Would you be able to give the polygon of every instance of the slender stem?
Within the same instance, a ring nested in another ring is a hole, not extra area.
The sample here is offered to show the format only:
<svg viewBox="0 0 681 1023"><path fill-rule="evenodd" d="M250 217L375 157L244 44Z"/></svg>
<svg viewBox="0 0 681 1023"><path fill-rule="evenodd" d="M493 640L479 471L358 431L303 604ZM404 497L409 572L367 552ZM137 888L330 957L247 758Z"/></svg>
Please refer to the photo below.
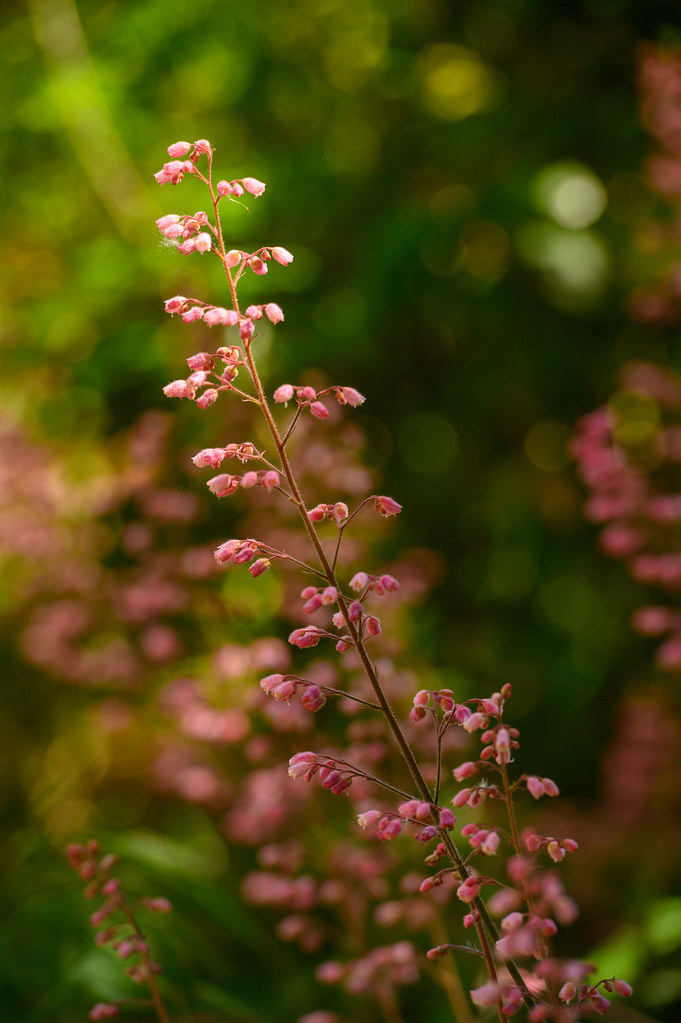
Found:
<svg viewBox="0 0 681 1023"><path fill-rule="evenodd" d="M155 1012L160 1023L170 1023L160 992L156 978L151 966L151 961L148 952L142 952L141 955L147 970L147 980ZM146 944L144 936L134 915L125 903L122 908L125 915L140 941Z"/></svg>
<svg viewBox="0 0 681 1023"><path fill-rule="evenodd" d="M296 478L286 452L285 445L269 406L253 356L251 342L244 341L245 358L263 415L278 452L283 472L288 482L294 503L297 507L305 529L316 553L328 584L338 589L338 603L341 615L388 726L398 747L417 790L424 801L432 804L434 800L413 753L379 681L376 671L368 655L361 633L350 618L348 604L340 589L336 576L314 524L308 513ZM484 926L479 926L479 935L491 977L497 978L487 936L493 941L498 940L499 934L482 900L478 896L474 905ZM218 201L209 179L208 184L214 209L220 250L234 310L239 313L235 282L226 264L224 241L218 210ZM469 871L451 837L445 833L443 837L448 854L455 864L462 882L469 876ZM534 1003L515 964L507 960L506 965L515 982L523 992L526 1003L531 1007ZM371 499L367 497L355 510L348 521ZM433 809L432 818L437 824L436 813ZM379 779L372 779L383 785Z"/></svg>

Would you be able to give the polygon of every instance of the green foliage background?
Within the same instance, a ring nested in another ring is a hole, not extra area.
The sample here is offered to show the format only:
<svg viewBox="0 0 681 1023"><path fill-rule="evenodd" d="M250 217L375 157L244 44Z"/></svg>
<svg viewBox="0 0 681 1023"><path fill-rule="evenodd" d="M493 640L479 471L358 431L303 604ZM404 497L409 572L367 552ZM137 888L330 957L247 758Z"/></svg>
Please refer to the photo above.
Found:
<svg viewBox="0 0 681 1023"><path fill-rule="evenodd" d="M601 766L621 700L642 687L662 694L672 714L679 711L674 684L653 674L649 647L629 631L628 616L640 597L618 566L599 557L564 448L575 419L608 398L620 363L642 356L679 365L678 331L635 327L623 311L627 293L647 272L635 232L657 209L639 174L650 141L638 126L634 63L641 40L677 41L679 5L629 0L572 0L559 5L535 0L133 0L33 0L5 5L1 18L3 137L3 408L28 436L58 448L76 476L91 471L102 445L149 407L166 407L160 388L179 374L192 340L162 313L162 299L178 292L217 297L213 268L160 246L153 218L203 203L193 182L160 191L152 179L170 141L208 137L224 176L252 175L268 182L265 197L231 218L235 244L283 244L297 255L292 267L252 286L283 305L287 316L269 356L268 378L278 384L313 366L367 394L361 421L388 492L404 503L400 543L438 551L438 586L418 619L418 641L462 696L514 683L514 711L527 741L524 757L558 780L567 799L587 813L598 804ZM11 836L4 852L0 970L6 1021L82 1020L109 963L89 951L86 912L57 852L62 836L35 801L36 780L61 770L44 760L82 700L24 665L12 641L22 613L9 588L2 600L6 623L2 814ZM212 1018L292 1019L306 1008L309 968L270 936L267 923L237 903L238 871L198 812L142 805L95 818L140 872L140 889L154 885L177 902L183 925L162 933L171 985L212 1008ZM606 893L586 945L609 941L609 956L641 983L640 1007L662 1021L676 1019L681 995L678 883L673 845L659 874L630 861L615 892ZM582 176L603 199L603 213L584 226L558 220L547 196L553 170ZM243 982L248 965L273 977L271 990ZM194 408L176 408L182 430L191 435ZM177 479L195 488L178 459Z"/></svg>

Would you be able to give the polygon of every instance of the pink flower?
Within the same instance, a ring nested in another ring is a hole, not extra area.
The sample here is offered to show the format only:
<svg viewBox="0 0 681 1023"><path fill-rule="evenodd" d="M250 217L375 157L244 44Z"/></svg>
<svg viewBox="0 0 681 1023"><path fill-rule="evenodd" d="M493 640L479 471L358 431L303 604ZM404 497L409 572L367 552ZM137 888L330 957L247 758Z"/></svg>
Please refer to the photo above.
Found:
<svg viewBox="0 0 681 1023"><path fill-rule="evenodd" d="M282 384L275 391L273 396L275 403L287 403L293 398L295 391L293 386L289 384Z"/></svg>
<svg viewBox="0 0 681 1023"><path fill-rule="evenodd" d="M212 147L209 141L205 139L198 139L194 144L196 154L203 153L209 154L212 150Z"/></svg>
<svg viewBox="0 0 681 1023"><path fill-rule="evenodd" d="M470 991L470 996L473 1003L479 1007L487 1008L495 1005L498 1000L500 995L499 984L495 981L490 981L481 987Z"/></svg>
<svg viewBox="0 0 681 1023"><path fill-rule="evenodd" d="M274 470L267 470L262 476L259 482L268 490L271 490L279 486L280 480L279 474Z"/></svg>
<svg viewBox="0 0 681 1023"><path fill-rule="evenodd" d="M265 192L266 184L254 178L247 177L241 180L244 189L255 197L259 197Z"/></svg>
<svg viewBox="0 0 681 1023"><path fill-rule="evenodd" d="M187 362L190 369L194 371L202 370L207 372L213 370L214 366L214 361L212 356L207 353L200 352L187 358Z"/></svg>
<svg viewBox="0 0 681 1023"><path fill-rule="evenodd" d="M119 1011L118 1007L109 1003L97 1003L90 1011L89 1018L94 1021L102 1020L108 1018L118 1015Z"/></svg>
<svg viewBox="0 0 681 1023"><path fill-rule="evenodd" d="M258 275L265 275L267 272L267 265L260 257L252 256L247 261L247 265Z"/></svg>
<svg viewBox="0 0 681 1023"><path fill-rule="evenodd" d="M364 403L365 397L352 387L340 387L336 389L336 396L339 404L343 405L347 404L353 407L356 407Z"/></svg>
<svg viewBox="0 0 681 1023"><path fill-rule="evenodd" d="M239 549L241 547L242 541L237 539L232 539L219 546L214 553L215 559L220 563L224 563L232 559L234 555Z"/></svg>
<svg viewBox="0 0 681 1023"><path fill-rule="evenodd" d="M386 517L396 515L402 510L402 506L388 496L379 496L374 498L374 507L382 516Z"/></svg>
<svg viewBox="0 0 681 1023"><path fill-rule="evenodd" d="M308 686L300 700L305 709L311 712L315 712L321 708L326 702L326 697L318 686Z"/></svg>
<svg viewBox="0 0 681 1023"><path fill-rule="evenodd" d="M286 249L282 247L272 247L271 252L273 258L282 265L290 264L293 260L293 255Z"/></svg>
<svg viewBox="0 0 681 1023"><path fill-rule="evenodd" d="M183 307L187 300L184 296L175 296L165 301L165 311L171 315L179 311Z"/></svg>
<svg viewBox="0 0 681 1023"><path fill-rule="evenodd" d="M184 141L180 141L170 145L167 149L168 154L174 159L182 158L188 154L193 146L189 143Z"/></svg>
<svg viewBox="0 0 681 1023"><path fill-rule="evenodd" d="M202 253L209 252L212 247L212 239L210 234L206 232L199 233L194 240L195 251Z"/></svg>
<svg viewBox="0 0 681 1023"><path fill-rule="evenodd" d="M165 231L168 227L179 224L180 218L178 215L168 214L156 220L156 226L161 232Z"/></svg>
<svg viewBox="0 0 681 1023"><path fill-rule="evenodd" d="M217 325L226 325L228 321L228 310L222 307L212 307L204 312L203 319L206 324L211 327Z"/></svg>
<svg viewBox="0 0 681 1023"><path fill-rule="evenodd" d="M186 380L175 380L164 387L163 390L164 394L169 397L177 397L182 398L187 397L191 397L191 393L192 389L187 384Z"/></svg>
<svg viewBox="0 0 681 1023"><path fill-rule="evenodd" d="M315 626L310 626L294 630L289 636L289 643L300 648L306 648L316 646L319 642L323 635L323 631Z"/></svg>
<svg viewBox="0 0 681 1023"><path fill-rule="evenodd" d="M196 401L197 407L202 410L207 408L213 404L217 399L218 395L218 390L211 388L204 391Z"/></svg>
<svg viewBox="0 0 681 1023"><path fill-rule="evenodd" d="M320 419L325 419L329 416L328 410L322 402L316 401L310 404L310 412L316 417Z"/></svg>
<svg viewBox="0 0 681 1023"><path fill-rule="evenodd" d="M249 471L244 474L241 479L241 488L249 489L257 484L258 480L258 473L255 471Z"/></svg>
<svg viewBox="0 0 681 1023"><path fill-rule="evenodd" d="M284 320L284 314L280 307L275 303L268 303L264 308L265 314L270 321L275 324Z"/></svg>
<svg viewBox="0 0 681 1023"><path fill-rule="evenodd" d="M546 792L545 787L539 778L535 776L527 776L526 785L528 790L534 799L538 799L547 793Z"/></svg>
<svg viewBox="0 0 681 1023"><path fill-rule="evenodd" d="M229 269L233 268L239 264L242 258L242 254L240 250L231 250L226 253L225 262L226 267Z"/></svg>
<svg viewBox="0 0 681 1023"><path fill-rule="evenodd" d="M194 306L182 312L181 316L183 323L190 323L202 319L204 314L204 310L198 306Z"/></svg>
<svg viewBox="0 0 681 1023"><path fill-rule="evenodd" d="M456 781L460 782L478 773L477 763L468 761L463 763L453 770L453 775Z"/></svg>
<svg viewBox="0 0 681 1023"><path fill-rule="evenodd" d="M239 483L238 477L233 476L229 474L221 474L207 481L207 485L213 494L219 498L231 495L238 489Z"/></svg>
<svg viewBox="0 0 681 1023"><path fill-rule="evenodd" d="M217 183L217 189L218 195L222 197L229 196L232 192L232 188L229 182L222 180Z"/></svg>

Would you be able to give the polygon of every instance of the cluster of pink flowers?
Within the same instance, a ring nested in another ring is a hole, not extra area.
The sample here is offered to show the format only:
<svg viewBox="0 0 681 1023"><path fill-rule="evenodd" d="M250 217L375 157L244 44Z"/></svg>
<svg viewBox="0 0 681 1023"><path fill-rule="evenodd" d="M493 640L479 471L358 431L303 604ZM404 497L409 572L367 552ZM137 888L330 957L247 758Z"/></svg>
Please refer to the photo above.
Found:
<svg viewBox="0 0 681 1023"><path fill-rule="evenodd" d="M368 653L367 641L382 636L381 622L365 606L370 599L399 591L398 579L389 572L354 571L344 586L339 566L351 550L345 534L362 507L370 504L383 519L398 515L402 506L390 496L372 493L351 510L345 500L308 505L288 445L302 422L330 418L323 396L333 396L340 406L359 407L365 400L353 387L282 384L274 392L274 406L297 403L286 424L280 424L268 402L256 364L257 321L281 322L285 315L274 302L240 309L236 288L246 267L263 276L271 259L285 266L294 257L283 248L267 246L250 253L226 247L218 210L220 198L263 193L265 185L252 177L212 184L212 147L202 142L171 145L160 183L178 183L186 172L199 176L209 191L214 214L160 218L159 228L167 237L200 252L210 250L222 261L231 307L214 306L178 295L166 302L166 311L183 319L236 330L230 345L189 357L190 375L163 388L168 396L187 397L206 409L224 390L257 407L271 438L273 455L248 443L203 449L193 459L195 466L216 469L229 457L263 466L239 475L222 473L208 481L208 488L219 497L260 486L299 518L309 551L297 539L291 547L250 538L225 540L214 553L218 563L250 564L251 575L260 575L275 561L296 565L315 581L302 590L303 615L328 615L335 632L318 623L294 627L288 645L306 650L329 638L343 657L338 666L312 661L304 678L290 672L287 665L272 665L261 681L259 694L271 697L270 721L281 720L281 708L296 722L298 713L321 711L331 697L356 717L347 727L348 749L305 750L289 758L290 777L318 782L321 789L352 801L362 828L374 827L382 849L406 830L422 845L432 844L425 863L437 872L411 879L404 890L405 906L383 910L383 919L429 919L429 901L456 897L464 906L463 927L473 929L490 981L470 994L475 1005L496 1005L503 1017L512 1015L525 1005L533 1020L575 1021L579 1013L606 1008L600 989L614 980L585 986L588 967L574 968L552 957L548 944L559 923L569 923L575 909L546 860L554 864L577 847L574 840L518 830L513 799L524 789L534 799L558 794L552 779L524 774L512 781L508 774L519 739L518 731L503 721L509 685L487 698L458 702L450 689L419 689L402 721L391 705L404 680L388 693L394 671L387 656ZM339 963L328 961L319 975L327 983L343 982L352 993L389 991L418 977L419 957L410 941L400 941ZM282 924L282 935L299 940L307 931L306 915L316 899L330 904L343 897L344 885L315 886L302 878L273 878L271 867L289 862L276 851L251 884L255 896L294 911ZM455 838L456 816L442 797L451 776L457 784L475 779L446 798L453 806L474 809L489 803L504 808L508 822L466 822ZM391 755L387 736L402 757L409 779L406 789L380 777ZM483 746L478 757L446 769L446 755L479 734ZM376 873L377 853L361 861L364 889L386 899ZM263 770L243 798L279 792L278 784ZM478 871L475 864L492 862L506 846L505 880ZM242 805L232 807L227 826L249 827ZM317 527L327 519L337 526L330 548ZM262 756L264 735L249 740L253 758ZM379 791L399 800L382 806L371 805ZM447 943L430 948L429 959L459 946ZM203 155L209 166L205 175L197 166ZM521 970L515 960L530 960ZM240 370L245 383L234 384ZM218 802L220 786L211 791Z"/></svg>
<svg viewBox="0 0 681 1023"><path fill-rule="evenodd" d="M631 404L619 402L599 409L579 420L571 451L577 460L579 475L590 493L584 508L585 517L602 527L598 545L604 553L625 563L632 578L642 584L659 588L673 600L681 591L681 550L678 545L678 524L681 519L681 497L674 480L681 457L681 377L671 371L650 364L636 363L623 368L620 394L631 395ZM641 634L653 637L666 637L657 650L656 661L663 670L681 672L681 612L672 604L643 605L635 614L632 625Z"/></svg>
<svg viewBox="0 0 681 1023"><path fill-rule="evenodd" d="M103 898L103 903L90 915L90 924L97 929L94 938L96 946L111 948L126 965L123 972L135 983L148 985L151 997L149 1004L153 1006L161 1023L167 1020L156 978L162 971L161 965L150 957L149 948L135 916L135 908L128 901L121 887L121 880L112 873L119 860L114 854L101 855L98 842L92 840L83 845L75 843L67 847L66 854L69 864L86 884L84 892L87 899ZM90 1012L90 1019L99 1020L117 1016L121 1005L135 999L118 999L113 1002L97 1003ZM142 897L138 906L155 913L170 913L173 906L163 897Z"/></svg>

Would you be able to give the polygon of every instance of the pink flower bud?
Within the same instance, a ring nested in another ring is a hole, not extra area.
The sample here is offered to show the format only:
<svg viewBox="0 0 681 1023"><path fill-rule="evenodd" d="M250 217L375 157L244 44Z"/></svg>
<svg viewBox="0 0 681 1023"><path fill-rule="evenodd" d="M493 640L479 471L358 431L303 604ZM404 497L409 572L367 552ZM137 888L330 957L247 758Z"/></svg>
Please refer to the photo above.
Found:
<svg viewBox="0 0 681 1023"><path fill-rule="evenodd" d="M447 808L442 808L439 812L439 826L448 830L455 826L456 818L452 811Z"/></svg>
<svg viewBox="0 0 681 1023"><path fill-rule="evenodd" d="M308 626L308 627L296 629L289 635L289 643L300 648L306 648L316 646L322 637L322 632L316 626Z"/></svg>
<svg viewBox="0 0 681 1023"><path fill-rule="evenodd" d="M229 269L236 267L240 263L242 256L241 250L231 250L226 253L225 262L225 266Z"/></svg>
<svg viewBox="0 0 681 1023"><path fill-rule="evenodd" d="M270 691L275 700L282 702L287 702L295 692L295 685L290 679L286 679Z"/></svg>
<svg viewBox="0 0 681 1023"><path fill-rule="evenodd" d="M175 296L165 301L164 306L166 312L172 315L177 312L183 307L187 300L184 296Z"/></svg>
<svg viewBox="0 0 681 1023"><path fill-rule="evenodd" d="M316 522L322 521L326 516L326 505L319 505L312 509L307 513L311 521Z"/></svg>
<svg viewBox="0 0 681 1023"><path fill-rule="evenodd" d="M267 272L267 265L262 259L256 256L252 256L247 260L247 264L251 269L252 271L258 275L265 275Z"/></svg>
<svg viewBox="0 0 681 1023"><path fill-rule="evenodd" d="M369 576L364 572L358 572L351 578L349 585L355 592L359 592L366 588L369 582Z"/></svg>
<svg viewBox="0 0 681 1023"><path fill-rule="evenodd" d="M254 471L249 471L244 474L241 478L240 484L242 488L249 489L256 485L258 481L258 473Z"/></svg>
<svg viewBox="0 0 681 1023"><path fill-rule="evenodd" d="M177 246L177 252L184 255L190 254L194 252L196 247L195 239L190 238Z"/></svg>
<svg viewBox="0 0 681 1023"><path fill-rule="evenodd" d="M246 319L241 322L239 329L240 336L243 341L250 341L254 334L254 327L251 320Z"/></svg>
<svg viewBox="0 0 681 1023"><path fill-rule="evenodd" d="M456 781L460 782L478 773L477 763L468 761L463 763L453 770L453 775Z"/></svg>
<svg viewBox="0 0 681 1023"><path fill-rule="evenodd" d="M195 250L200 253L205 253L210 251L212 247L212 239L210 234L206 232L202 232L194 238Z"/></svg>
<svg viewBox="0 0 681 1023"><path fill-rule="evenodd" d="M156 226L161 232L165 231L168 227L179 224L180 218L178 215L168 214L156 220Z"/></svg>
<svg viewBox="0 0 681 1023"><path fill-rule="evenodd" d="M167 152L173 159L182 158L188 154L193 147L190 143L183 141L172 143L167 149Z"/></svg>
<svg viewBox="0 0 681 1023"><path fill-rule="evenodd" d="M319 687L313 685L308 687L301 698L301 702L304 708L311 712L315 712L321 708L326 702L326 697Z"/></svg>
<svg viewBox="0 0 681 1023"><path fill-rule="evenodd" d="M207 353L201 352L187 358L188 365L191 370L196 371L202 370L208 372L212 371L214 367L214 360L212 356Z"/></svg>
<svg viewBox="0 0 681 1023"><path fill-rule="evenodd" d="M244 541L237 551L233 554L233 560L235 565L239 565L244 564L253 559L257 552L255 547L250 545L249 541Z"/></svg>
<svg viewBox="0 0 681 1023"><path fill-rule="evenodd" d="M358 823L363 829L375 823L383 816L380 810L369 810L357 816Z"/></svg>
<svg viewBox="0 0 681 1023"><path fill-rule="evenodd" d="M270 490L277 488L280 483L280 475L274 470L267 470L262 476L259 481L265 489Z"/></svg>
<svg viewBox="0 0 681 1023"><path fill-rule="evenodd" d="M210 327L218 325L226 325L228 321L228 310L222 307L213 307L204 311L203 318L204 322Z"/></svg>
<svg viewBox="0 0 681 1023"><path fill-rule="evenodd" d="M245 190L255 197L260 197L264 192L266 188L266 184L252 177L247 177L242 180L242 184Z"/></svg>
<svg viewBox="0 0 681 1023"><path fill-rule="evenodd" d="M207 481L207 485L213 494L219 498L225 497L231 495L236 491L239 485L238 478L229 474L221 474Z"/></svg>
<svg viewBox="0 0 681 1023"><path fill-rule="evenodd" d="M279 305L275 303L268 303L264 308L265 316L274 324L284 321L284 315Z"/></svg>
<svg viewBox="0 0 681 1023"><path fill-rule="evenodd" d="M203 410L211 406L218 399L218 390L211 388L204 391L196 401L196 404L199 409Z"/></svg>
<svg viewBox="0 0 681 1023"><path fill-rule="evenodd" d="M499 834L495 832L490 832L479 847L482 853L489 856L493 855L497 852L500 842Z"/></svg>
<svg viewBox="0 0 681 1023"><path fill-rule="evenodd" d="M402 510L402 506L391 498L386 496L377 496L374 501L374 507L382 516L386 517L396 515Z"/></svg>
<svg viewBox="0 0 681 1023"><path fill-rule="evenodd" d="M89 1017L91 1020L96 1021L114 1017L114 1016L118 1015L119 1010L117 1006L109 1003L98 1003L90 1010Z"/></svg>
<svg viewBox="0 0 681 1023"><path fill-rule="evenodd" d="M245 312L245 316L251 319L262 319L262 307L255 305L251 304L246 308Z"/></svg>
<svg viewBox="0 0 681 1023"><path fill-rule="evenodd" d="M633 994L633 989L627 982L617 979L613 979L613 985L614 991L621 996L628 997Z"/></svg>
<svg viewBox="0 0 681 1023"><path fill-rule="evenodd" d="M322 402L316 401L310 404L310 412L316 417L320 419L324 419L328 417L328 410Z"/></svg>
<svg viewBox="0 0 681 1023"><path fill-rule="evenodd" d="M469 715L463 723L463 727L467 732L472 733L481 727L485 719L478 711Z"/></svg>
<svg viewBox="0 0 681 1023"><path fill-rule="evenodd" d="M260 686L266 693L271 694L284 680L286 676L276 673L264 677L260 682Z"/></svg>
<svg viewBox="0 0 681 1023"><path fill-rule="evenodd" d="M379 619L374 616L368 616L366 619L366 630L369 636L377 636L381 634L381 628Z"/></svg>
<svg viewBox="0 0 681 1023"><path fill-rule="evenodd" d="M204 311L201 307L195 306L183 311L181 315L183 323L190 323L195 322L203 318Z"/></svg>
<svg viewBox="0 0 681 1023"><path fill-rule="evenodd" d="M349 512L348 506L343 502L337 502L333 507L331 515L336 524L340 526L348 518Z"/></svg>
<svg viewBox="0 0 681 1023"><path fill-rule="evenodd" d="M535 800L546 794L545 786L539 778L535 776L529 776L526 780L526 785L528 790Z"/></svg>
<svg viewBox="0 0 681 1023"><path fill-rule="evenodd" d="M295 391L292 385L288 384L283 384L276 389L273 396L275 402L280 403L287 403L293 398Z"/></svg>
<svg viewBox="0 0 681 1023"><path fill-rule="evenodd" d="M220 563L225 563L233 558L234 554L238 551L243 541L236 539L232 539L219 546L214 553L215 559Z"/></svg>
<svg viewBox="0 0 681 1023"><path fill-rule="evenodd" d="M380 575L380 583L384 590L388 592L396 592L399 588L399 583L397 579L388 574Z"/></svg>
<svg viewBox="0 0 681 1023"><path fill-rule="evenodd" d="M232 194L235 196L239 197L244 194L244 190L242 186L237 180L231 182Z"/></svg>
<svg viewBox="0 0 681 1023"><path fill-rule="evenodd" d="M576 996L577 992L577 986L571 981L569 981L561 987L558 996L563 1002L568 1003L572 1001Z"/></svg>
<svg viewBox="0 0 681 1023"><path fill-rule="evenodd" d="M365 397L352 387L340 387L336 389L336 397L340 405L349 405L353 407L357 407L365 402Z"/></svg>
<svg viewBox="0 0 681 1023"><path fill-rule="evenodd" d="M205 139L198 139L194 144L196 153L204 153L208 154L212 152L212 147L209 141Z"/></svg>
<svg viewBox="0 0 681 1023"><path fill-rule="evenodd" d="M164 394L169 397L178 397L180 398L189 397L191 393L191 389L187 384L186 380L175 380L164 387L163 390Z"/></svg>
<svg viewBox="0 0 681 1023"><path fill-rule="evenodd" d="M248 570L251 575L255 578L263 574L269 570L271 566L270 560L266 558L260 558L251 565Z"/></svg>
<svg viewBox="0 0 681 1023"><path fill-rule="evenodd" d="M470 876L458 887L456 893L458 898L463 902L470 903L479 895L482 888L482 885L478 878Z"/></svg>
<svg viewBox="0 0 681 1023"><path fill-rule="evenodd" d="M276 261L282 265L286 265L292 262L294 257L289 251L282 247L273 247L271 250L272 256Z"/></svg>
<svg viewBox="0 0 681 1023"><path fill-rule="evenodd" d="M228 196L232 194L232 188L229 182L222 180L217 183L216 189L219 196L222 197Z"/></svg>
<svg viewBox="0 0 681 1023"><path fill-rule="evenodd" d="M555 797L559 795L559 789L555 782L548 778L544 777L541 780L545 790L546 795L550 797Z"/></svg>

